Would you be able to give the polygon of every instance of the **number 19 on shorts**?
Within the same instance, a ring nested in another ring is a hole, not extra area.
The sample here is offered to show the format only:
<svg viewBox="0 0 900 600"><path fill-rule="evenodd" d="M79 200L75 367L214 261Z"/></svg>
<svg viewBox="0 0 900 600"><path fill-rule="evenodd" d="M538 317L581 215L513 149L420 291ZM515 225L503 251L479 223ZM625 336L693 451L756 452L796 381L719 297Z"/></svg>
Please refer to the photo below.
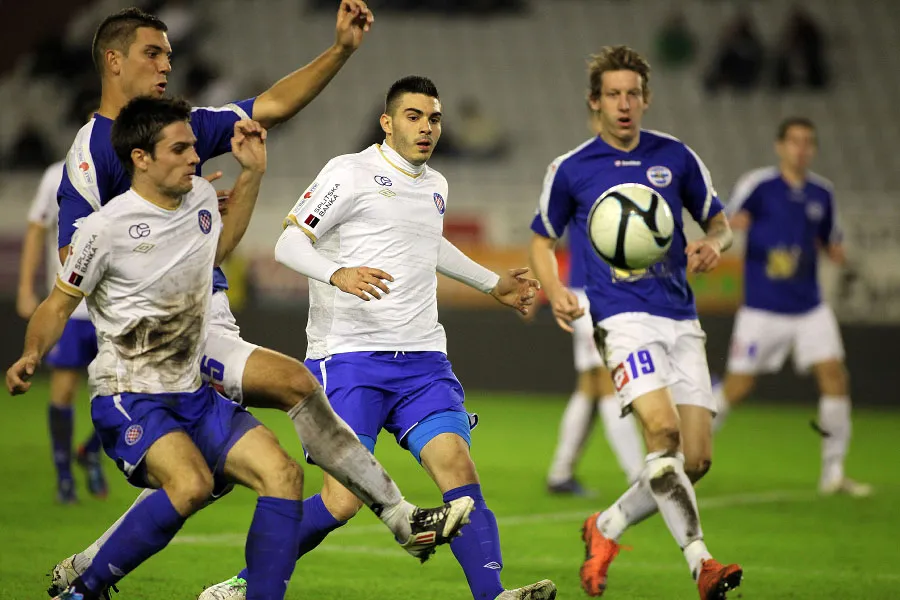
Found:
<svg viewBox="0 0 900 600"><path fill-rule="evenodd" d="M632 380L637 379L643 375L650 374L655 372L655 367L649 351L645 349L641 349L628 355L625 360L614 368L612 372L612 378L617 391L621 391L624 386Z"/></svg>

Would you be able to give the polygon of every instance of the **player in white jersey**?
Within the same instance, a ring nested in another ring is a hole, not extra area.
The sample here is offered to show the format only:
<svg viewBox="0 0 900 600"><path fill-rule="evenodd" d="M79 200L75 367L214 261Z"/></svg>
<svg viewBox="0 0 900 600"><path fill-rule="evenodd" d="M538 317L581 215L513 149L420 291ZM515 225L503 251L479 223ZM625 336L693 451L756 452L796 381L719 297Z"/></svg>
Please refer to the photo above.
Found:
<svg viewBox="0 0 900 600"><path fill-rule="evenodd" d="M584 314L574 294L559 280L554 247L558 238L571 226L587 232L587 218L597 199L615 185L638 182L649 186L669 204L676 224L669 251L658 263L641 272L623 272L613 268L594 253L586 253L586 289L601 355L612 374L623 413L632 412L642 424L647 453L641 477L610 508L587 517L581 530L586 553L580 572L582 588L592 597L605 593L609 566L620 550L618 540L627 529L658 511L682 552L702 600L720 600L742 580L741 566L721 564L711 556L704 540L694 486L712 466L711 423L715 408L705 350L705 335L698 320L693 294L687 281L687 272L703 273L716 268L721 252L731 244L731 232L704 164L684 142L665 134L641 129L641 121L650 98L649 79L650 66L642 56L627 46L607 46L589 60L589 104L597 135L553 161L547 171L536 217L532 221L531 261L545 289L556 317L568 323ZM683 227L683 209L704 229L705 236L688 244Z"/></svg>
<svg viewBox="0 0 900 600"><path fill-rule="evenodd" d="M82 373L97 354L96 335L85 304L81 303L74 311L58 343L49 352L45 361L51 371L50 382L49 425L54 461L57 473L57 500L65 505L78 501L71 469L74 422L73 404L82 380ZM56 246L57 212L56 192L62 175L65 161L59 161L49 166L43 174L28 213L28 226L22 247L17 298L17 311L20 317L29 319L41 301L35 290L35 276L42 258L46 257L47 291L52 290L59 264ZM88 491L97 498L106 498L108 489L101 465L101 441L95 430L77 449L76 460L86 471Z"/></svg>
<svg viewBox="0 0 900 600"><path fill-rule="evenodd" d="M235 123L232 150L241 167L226 217L219 217L217 194L208 182L194 175L199 160L189 120L191 107L183 101L139 97L123 107L112 129L110 140L132 179L132 188L83 220L50 296L38 307L29 323L22 357L7 371L7 387L14 394L27 392L34 370L61 333L66 321L84 297L98 333L98 355L89 367L92 418L107 452L133 485L157 490L130 512L97 555L97 559L56 600L99 600L106 590L168 544L187 519L207 502L214 489L230 481L255 490L259 497L247 541L247 556L254 574L251 598L282 600L294 567L292 548L299 536L302 507L302 470L278 444L277 439L241 406L223 397L200 378L200 364L204 349L213 265L221 262L234 248L248 223L266 166L265 130L249 119ZM135 228L147 233L137 240L130 234Z"/></svg>
<svg viewBox="0 0 900 600"><path fill-rule="evenodd" d="M822 435L822 466L819 485L820 492L826 495L839 493L867 497L872 491L871 486L850 479L844 475L844 461L849 448L852 427L849 382L844 361L844 349L837 320L831 308L822 300L818 279L818 256L821 252L838 264L845 263L845 253L837 217L832 183L809 170L817 149L815 126L809 119L790 117L778 126L775 148L780 160L778 166L753 170L739 179L726 210L734 228L748 232L744 264L744 301L736 316L726 376L717 390L720 411L715 420L716 429L722 426L728 412L751 392L758 373L779 371L790 353L798 372L813 371L820 391L818 429Z"/></svg>
<svg viewBox="0 0 900 600"><path fill-rule="evenodd" d="M427 558L437 545L449 540L441 532L453 534L467 517L466 499L434 509L418 509L405 500L391 477L332 412L319 383L298 360L242 340L228 305L223 274L217 271L214 279L206 353L201 365L202 376L219 387L224 394L251 407L276 408L287 413L304 444L315 454L318 465L355 489L410 553L420 559ZM136 95L163 96L172 67L165 23L133 7L109 16L98 26L91 53L101 77L101 108L75 138L59 190L60 216L60 252L64 257L76 223L128 188L129 178L110 147L109 130L121 107ZM234 121L250 116L267 128L289 120L317 95L360 45L374 18L362 0L339 0L335 44L308 65L284 77L258 96L219 108L195 108L190 118L200 162L227 152ZM59 562L53 570L49 593L55 594L85 568L119 524L119 520L86 549ZM136 500L135 507L150 494L144 491ZM139 240L145 231L135 229L132 236Z"/></svg>
<svg viewBox="0 0 900 600"><path fill-rule="evenodd" d="M557 594L553 583L546 580L521 588L505 590L500 580L502 561L496 518L486 505L469 451L470 430L478 420L464 409L464 392L446 356L446 335L438 319L436 288L438 271L492 296L500 302L523 311L533 302L535 281L524 278L527 269L517 269L501 277L472 261L443 237L443 219L449 198L446 178L426 164L441 134L441 108L436 88L429 79L412 76L395 82L388 92L381 121L386 143L330 160L288 214L274 253L277 260L310 279L307 365L323 384L336 411L372 451L380 430L386 430L423 465L448 501L469 495L476 500L470 522L450 546L464 571L474 599L551 599ZM314 549L328 534L354 516L362 505L355 495L327 474L319 498L321 509L312 516L298 550L298 557ZM217 585L200 595L201 600L246 598Z"/></svg>

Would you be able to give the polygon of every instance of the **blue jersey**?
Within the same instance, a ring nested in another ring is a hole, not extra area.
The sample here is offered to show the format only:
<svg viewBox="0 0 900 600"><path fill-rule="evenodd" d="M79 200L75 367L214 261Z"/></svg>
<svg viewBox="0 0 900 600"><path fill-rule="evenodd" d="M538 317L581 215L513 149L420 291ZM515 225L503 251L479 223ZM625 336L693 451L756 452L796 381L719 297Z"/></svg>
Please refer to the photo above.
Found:
<svg viewBox="0 0 900 600"><path fill-rule="evenodd" d="M686 241L683 229L682 209L686 209L698 223L703 224L722 210L707 169L697 155L681 141L662 133L642 130L638 146L629 153L613 148L598 136L554 160L548 169L540 199L538 214L532 222L533 232L555 239L560 237L567 227L579 229L587 241L587 217L595 201L611 187L625 183L638 183L649 185L665 198L671 209L676 225L671 246L666 256L651 268L638 272L625 272L610 267L585 243L586 249L579 254L584 258L586 287L594 322L625 312L641 312L672 319L684 320L697 318L694 297L686 278Z"/></svg>
<svg viewBox="0 0 900 600"><path fill-rule="evenodd" d="M78 221L97 210L111 199L127 191L130 187L130 178L115 153L110 138L113 121L96 113L93 118L79 131L67 156L65 169L57 194L59 206L59 232L58 242L60 249L70 245ZM191 125L197 141L195 147L201 161L197 170L198 176L205 161L231 151L234 123L240 120L250 118L255 98L251 98L219 108L193 108L191 115ZM214 271L213 291L228 289L227 279L217 266Z"/></svg>
<svg viewBox="0 0 900 600"><path fill-rule="evenodd" d="M841 233L836 223L832 186L826 179L811 173L801 187L793 187L784 180L776 166L752 171L744 175L737 183L727 208L730 217L744 210L750 215L751 223L747 236L744 270L745 306L785 314L796 314L810 311L822 302L817 276L819 247L841 242Z"/></svg>

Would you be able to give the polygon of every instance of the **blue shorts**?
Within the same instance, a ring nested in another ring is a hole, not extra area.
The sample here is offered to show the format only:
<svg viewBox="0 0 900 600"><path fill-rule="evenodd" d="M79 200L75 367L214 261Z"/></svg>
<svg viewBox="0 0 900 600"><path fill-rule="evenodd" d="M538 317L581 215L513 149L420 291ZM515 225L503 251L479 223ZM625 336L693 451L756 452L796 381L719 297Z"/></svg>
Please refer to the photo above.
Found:
<svg viewBox="0 0 900 600"><path fill-rule="evenodd" d="M62 335L57 343L46 355L44 361L51 369L82 369L87 367L97 355L98 349L95 329L91 321L86 319L69 319L66 324Z"/></svg>
<svg viewBox="0 0 900 600"><path fill-rule="evenodd" d="M321 383L335 412L346 421L367 448L372 452L379 433L383 428L393 435L402 448L408 449L420 462L420 452L426 443L441 433L456 433L471 444L470 430L477 424L477 415L469 415L464 408L464 392L445 354L441 352L353 352L334 355L324 359L304 361L306 365Z"/></svg>
<svg viewBox="0 0 900 600"><path fill-rule="evenodd" d="M232 447L246 432L262 424L238 404L219 395L211 386L205 384L193 393L149 394L124 393L116 396L97 396L91 402L91 418L105 450L132 484L139 487L148 487L143 460L150 447L163 436L174 431L184 431L199 449L215 477L217 490L223 487L222 472L225 458Z"/></svg>

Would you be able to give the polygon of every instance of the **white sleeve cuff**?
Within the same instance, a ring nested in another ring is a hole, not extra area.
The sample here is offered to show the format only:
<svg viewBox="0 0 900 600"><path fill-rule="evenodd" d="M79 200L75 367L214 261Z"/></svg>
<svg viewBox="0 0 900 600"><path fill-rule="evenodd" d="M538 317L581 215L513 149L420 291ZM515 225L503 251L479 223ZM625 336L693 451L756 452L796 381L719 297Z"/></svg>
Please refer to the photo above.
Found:
<svg viewBox="0 0 900 600"><path fill-rule="evenodd" d="M497 274L484 267L471 259L446 239L442 238L438 258L437 271L442 274L476 289L488 294L497 284L500 278Z"/></svg>
<svg viewBox="0 0 900 600"><path fill-rule="evenodd" d="M284 229L275 247L275 257L276 261L301 274L312 279L328 284L334 272L341 268L338 264L323 256L315 249L310 238L298 227L291 225Z"/></svg>

